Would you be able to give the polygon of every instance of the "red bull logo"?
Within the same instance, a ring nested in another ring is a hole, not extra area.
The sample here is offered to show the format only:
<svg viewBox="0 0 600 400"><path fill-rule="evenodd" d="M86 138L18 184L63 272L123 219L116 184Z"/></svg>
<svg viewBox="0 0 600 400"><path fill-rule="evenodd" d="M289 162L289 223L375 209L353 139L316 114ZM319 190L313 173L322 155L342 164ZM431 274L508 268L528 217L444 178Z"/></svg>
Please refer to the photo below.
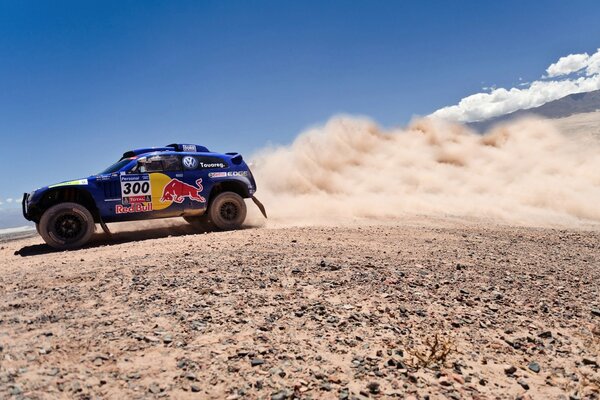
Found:
<svg viewBox="0 0 600 400"><path fill-rule="evenodd" d="M129 206L117 205L115 207L115 213L118 214L136 213L143 212L147 212L152 211L152 203L134 203Z"/></svg>
<svg viewBox="0 0 600 400"><path fill-rule="evenodd" d="M204 203L206 202L205 198L199 194L203 190L202 179L196 180L197 187L194 186L181 181L175 178L174 178L164 186L162 195L160 201L163 202L167 202L172 201L178 203L182 203L187 197L188 199Z"/></svg>

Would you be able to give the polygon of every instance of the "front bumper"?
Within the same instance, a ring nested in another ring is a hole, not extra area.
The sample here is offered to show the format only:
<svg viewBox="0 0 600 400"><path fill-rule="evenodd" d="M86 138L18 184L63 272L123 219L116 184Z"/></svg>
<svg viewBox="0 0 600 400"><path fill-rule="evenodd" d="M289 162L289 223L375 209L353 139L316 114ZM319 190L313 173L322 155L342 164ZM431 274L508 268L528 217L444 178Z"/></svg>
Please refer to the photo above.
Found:
<svg viewBox="0 0 600 400"><path fill-rule="evenodd" d="M28 220L31 220L29 216L28 209L28 203L30 195L31 194L25 193L23 194L22 205L22 210L24 218Z"/></svg>

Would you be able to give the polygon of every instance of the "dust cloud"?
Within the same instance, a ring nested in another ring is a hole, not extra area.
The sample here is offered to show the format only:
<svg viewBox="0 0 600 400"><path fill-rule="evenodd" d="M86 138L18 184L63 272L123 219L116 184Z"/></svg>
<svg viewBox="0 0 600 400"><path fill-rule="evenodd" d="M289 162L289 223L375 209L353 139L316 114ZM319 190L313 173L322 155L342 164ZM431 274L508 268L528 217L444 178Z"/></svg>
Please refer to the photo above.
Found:
<svg viewBox="0 0 600 400"><path fill-rule="evenodd" d="M598 142L562 134L550 122L537 119L525 119L500 126L482 135L463 126L430 119L416 120L406 128L383 130L370 120L350 117L335 117L321 127L311 129L299 135L290 146L264 149L254 156L252 169L258 184L257 197L266 205L271 225L293 225L336 224L346 221L391 221L415 215L473 218L524 225L567 225L600 222L600 146ZM250 222L257 221L255 209Z"/></svg>

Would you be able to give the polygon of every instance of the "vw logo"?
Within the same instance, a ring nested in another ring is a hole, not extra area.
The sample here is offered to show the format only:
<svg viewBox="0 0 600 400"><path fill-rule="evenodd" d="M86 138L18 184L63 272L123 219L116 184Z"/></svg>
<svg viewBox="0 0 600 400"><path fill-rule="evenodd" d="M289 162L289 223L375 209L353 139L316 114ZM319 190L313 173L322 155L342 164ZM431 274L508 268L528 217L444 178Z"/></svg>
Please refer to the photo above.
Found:
<svg viewBox="0 0 600 400"><path fill-rule="evenodd" d="M185 156L182 161L185 168L188 169L196 169L198 165L198 163L197 159L191 156Z"/></svg>

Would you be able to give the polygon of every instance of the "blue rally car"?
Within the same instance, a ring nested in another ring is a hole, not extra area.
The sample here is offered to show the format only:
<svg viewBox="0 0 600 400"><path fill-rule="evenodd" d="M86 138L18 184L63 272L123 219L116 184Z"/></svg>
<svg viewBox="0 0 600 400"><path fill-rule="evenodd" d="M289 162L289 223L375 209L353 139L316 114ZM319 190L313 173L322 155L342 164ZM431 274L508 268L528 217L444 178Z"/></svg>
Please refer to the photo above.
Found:
<svg viewBox="0 0 600 400"><path fill-rule="evenodd" d="M110 233L105 223L125 221L175 217L182 217L190 223L203 229L230 230L240 228L247 214L244 198L251 198L266 218L265 209L255 197L256 183L248 166L239 153L222 154L211 152L205 147L192 144L172 144L165 147L144 148L125 152L120 160L99 174L83 179L68 181L44 187L23 196L22 204L24 217L28 220L35 222L39 233L50 246L61 249L80 247L88 241L94 232L96 223L100 224L104 232Z"/></svg>

